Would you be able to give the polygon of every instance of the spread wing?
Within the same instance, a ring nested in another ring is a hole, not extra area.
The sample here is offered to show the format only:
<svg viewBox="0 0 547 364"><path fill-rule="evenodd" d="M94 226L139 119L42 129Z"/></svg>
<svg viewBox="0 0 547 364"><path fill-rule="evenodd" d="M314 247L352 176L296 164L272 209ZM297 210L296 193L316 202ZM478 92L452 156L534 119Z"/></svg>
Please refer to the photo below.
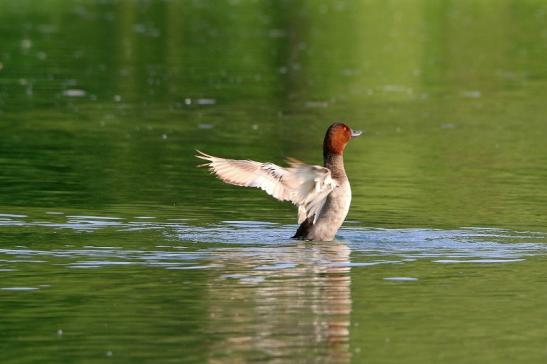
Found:
<svg viewBox="0 0 547 364"><path fill-rule="evenodd" d="M298 223L302 222L308 218L312 218L315 223L328 196L337 185L336 181L332 179L331 172L328 168L312 165L307 165L294 159L288 159L289 166L284 168L272 163L264 163L248 160L235 160L216 157L197 151L196 157L208 161L200 166L207 166L210 171L223 181L230 184L247 187L254 187L262 189L275 198L282 201L289 201L298 206Z"/></svg>

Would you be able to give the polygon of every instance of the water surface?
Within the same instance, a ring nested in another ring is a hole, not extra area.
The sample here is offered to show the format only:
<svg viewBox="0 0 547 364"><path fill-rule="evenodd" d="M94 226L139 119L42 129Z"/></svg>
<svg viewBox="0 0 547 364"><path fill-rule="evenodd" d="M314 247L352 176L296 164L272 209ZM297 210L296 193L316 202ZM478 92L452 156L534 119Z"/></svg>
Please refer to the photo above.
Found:
<svg viewBox="0 0 547 364"><path fill-rule="evenodd" d="M544 324L546 294L547 160L547 8L544 1L451 2L239 1L0 1L0 313L0 350L5 363L93 363L228 362L423 363L538 363L546 360ZM367 133L347 146L346 167L354 190L351 212L335 243L293 242L296 209L266 197L263 192L224 185L196 166L195 149L222 156L282 163L288 155L310 163L321 163L321 143L326 126L338 119Z"/></svg>

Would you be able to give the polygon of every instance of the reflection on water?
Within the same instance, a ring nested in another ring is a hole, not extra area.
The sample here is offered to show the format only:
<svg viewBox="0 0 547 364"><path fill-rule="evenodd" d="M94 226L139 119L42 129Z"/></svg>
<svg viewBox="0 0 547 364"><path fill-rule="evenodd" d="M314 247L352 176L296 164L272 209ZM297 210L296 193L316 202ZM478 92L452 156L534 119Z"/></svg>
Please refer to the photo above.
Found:
<svg viewBox="0 0 547 364"><path fill-rule="evenodd" d="M6 299L0 306L9 309L10 301L29 306L28 317L11 317L8 323L8 332L27 325L39 325L38 331L47 342L55 332L64 332L63 337L70 337L70 332L89 337L104 335L101 327L86 322L98 314L106 322L116 323L123 332L140 331L143 340L136 338L134 350L131 355L98 339L99 349L128 361L153 354L157 358L190 357L189 361L215 363L256 361L287 362L287 358L298 358L302 361L346 363L374 354L370 344L382 338L382 330L372 338L369 329L371 315L385 316L382 301L389 307L394 299L402 310L408 309L406 302L429 299L428 287L439 279L446 284L454 284L466 270L474 277L505 265L521 266L546 253L545 234L494 229L468 228L455 230L342 228L338 242L302 242L288 239L295 227L270 223L229 221L204 227L176 221L153 218L57 214L44 214L41 218L15 214L1 214L0 269L3 276L0 292ZM76 319L56 320L52 327L40 307L51 313L73 310L83 313ZM163 332L166 350L158 351L146 338ZM78 340L66 343L79 347L85 355L92 355L93 345L87 347ZM116 303L110 314L103 311L108 302ZM460 294L462 298L469 298L469 291L466 287ZM487 288L494 277L486 276L484 284ZM88 285L99 287L96 292L89 292ZM108 334L109 341L117 342L116 335ZM431 314L445 309L429 307ZM392 322L389 318L382 327L389 328ZM87 303L73 306L73 299ZM406 352L407 346L397 347L398 351ZM392 296L384 295L399 286ZM178 342L190 343L181 347Z"/></svg>
<svg viewBox="0 0 547 364"><path fill-rule="evenodd" d="M229 362L482 363L545 362L545 329L538 318L547 317L545 280L547 208L547 129L545 124L547 84L547 9L545 1L370 1L124 0L0 0L0 313L0 348L2 363L99 363ZM329 244L292 242L294 209L265 197L262 192L226 186L195 167L194 148L221 155L280 163L289 155L313 164L321 162L321 144L325 128L336 119L367 130L367 137L348 147L346 165L353 192L352 208L337 241Z"/></svg>
<svg viewBox="0 0 547 364"><path fill-rule="evenodd" d="M350 250L345 243L299 243L290 247L281 247L279 251L264 250L261 254L253 248L251 253L245 248L228 248L216 249L212 254L213 261L224 266L225 272L238 272L223 274L210 282L208 286L210 329L212 333L223 336L224 340L216 342L211 353L211 362L226 362L226 355L230 356L228 362L243 362L249 359L272 358L273 362L292 357L305 357L304 352L311 351L325 362L349 363L349 336L351 305L351 282L349 262Z"/></svg>

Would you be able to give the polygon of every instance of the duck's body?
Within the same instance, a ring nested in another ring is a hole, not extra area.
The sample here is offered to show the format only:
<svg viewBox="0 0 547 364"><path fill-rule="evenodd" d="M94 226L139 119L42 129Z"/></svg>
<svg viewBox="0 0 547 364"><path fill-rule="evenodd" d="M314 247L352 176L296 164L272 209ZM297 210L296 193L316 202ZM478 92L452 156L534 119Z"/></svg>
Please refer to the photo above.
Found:
<svg viewBox="0 0 547 364"><path fill-rule="evenodd" d="M197 157L208 161L205 165L224 182L241 186L261 188L274 197L282 201L287 200L298 206L298 221L300 225L293 238L305 240L328 241L333 240L348 213L351 201L351 188L344 169L343 154L345 147L351 138L361 135L361 131L354 131L346 125L341 123L334 123L328 128L323 145L324 167L307 165L293 159L289 159L289 167L283 168L271 163L263 163L247 160L234 160L215 157L199 152Z"/></svg>
<svg viewBox="0 0 547 364"><path fill-rule="evenodd" d="M299 227L293 238L308 240L326 241L333 240L337 231L343 223L348 213L352 197L350 184L345 172L342 155L325 157L324 166L331 171L331 175L337 186L327 196L323 207L319 214L314 224L312 218L307 218Z"/></svg>
<svg viewBox="0 0 547 364"><path fill-rule="evenodd" d="M349 210L351 199L351 190L349 182L346 178L346 181L333 190L328 196L316 222L314 224L312 219L307 219L301 223L293 238L305 240L324 241L328 241L333 240L338 230L342 225Z"/></svg>

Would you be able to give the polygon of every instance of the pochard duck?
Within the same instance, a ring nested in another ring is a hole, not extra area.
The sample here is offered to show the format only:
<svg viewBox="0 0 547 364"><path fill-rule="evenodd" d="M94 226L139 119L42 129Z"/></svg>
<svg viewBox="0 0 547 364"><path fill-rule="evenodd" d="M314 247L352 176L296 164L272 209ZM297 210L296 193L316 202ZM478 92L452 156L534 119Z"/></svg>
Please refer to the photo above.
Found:
<svg viewBox="0 0 547 364"><path fill-rule="evenodd" d="M335 122L327 129L323 145L324 166L308 165L290 157L287 161L289 167L281 167L272 163L263 163L250 160L239 160L219 158L197 151L196 157L206 160L200 167L205 166L222 181L233 185L259 188L280 201L290 201L298 207L298 220L299 226L293 238L302 240L329 241L334 239L335 235L345 219L349 210L351 199L351 189L344 167L343 154L346 146L351 139L361 135L362 131L352 130L347 124Z"/></svg>

